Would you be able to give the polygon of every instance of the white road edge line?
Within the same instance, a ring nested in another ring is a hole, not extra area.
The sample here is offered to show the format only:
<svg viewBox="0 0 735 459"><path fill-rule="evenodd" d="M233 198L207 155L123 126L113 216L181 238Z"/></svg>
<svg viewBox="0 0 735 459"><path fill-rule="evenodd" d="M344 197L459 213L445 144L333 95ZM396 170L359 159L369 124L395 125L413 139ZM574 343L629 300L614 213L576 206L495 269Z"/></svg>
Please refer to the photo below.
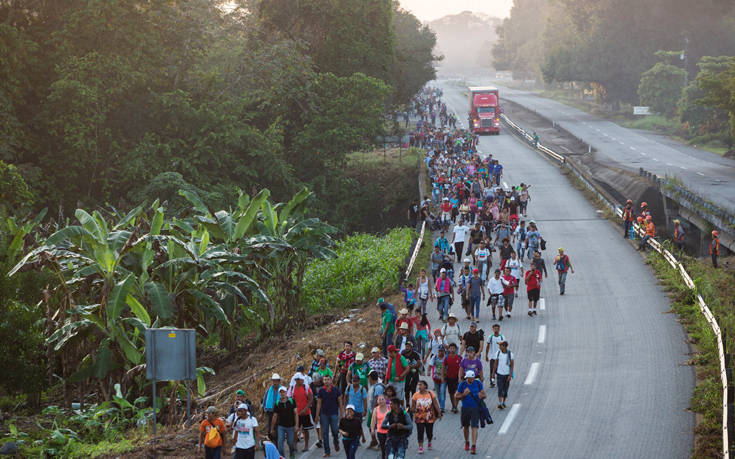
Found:
<svg viewBox="0 0 735 459"><path fill-rule="evenodd" d="M539 309L541 310L545 310L546 306L545 304L545 300L544 298L540 298L538 304L539 302Z"/></svg>
<svg viewBox="0 0 735 459"><path fill-rule="evenodd" d="M538 334L538 338L537 342L540 344L544 344L546 337L546 325L540 325L539 328Z"/></svg>
<svg viewBox="0 0 735 459"><path fill-rule="evenodd" d="M529 372L524 382L524 385L532 385L536 377L540 364L539 362L533 362L530 367Z"/></svg>
<svg viewBox="0 0 735 459"><path fill-rule="evenodd" d="M498 432L499 435L506 434L508 431L512 423L517 415L521 405L518 403L512 404L512 406L506 418L500 428Z"/></svg>

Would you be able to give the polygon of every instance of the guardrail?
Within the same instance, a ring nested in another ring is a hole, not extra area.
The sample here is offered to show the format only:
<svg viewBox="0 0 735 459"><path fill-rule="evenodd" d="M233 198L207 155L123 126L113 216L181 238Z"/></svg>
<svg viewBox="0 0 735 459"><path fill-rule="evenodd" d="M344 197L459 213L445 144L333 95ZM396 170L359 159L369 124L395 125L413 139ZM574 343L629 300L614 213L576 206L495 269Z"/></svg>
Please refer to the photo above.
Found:
<svg viewBox="0 0 735 459"><path fill-rule="evenodd" d="M687 287L694 291L700 310L716 336L718 350L722 388L722 458L730 459L728 425L728 386L724 347L721 330L716 319L700 294L696 292L696 286L680 261L656 240L652 238L648 240L648 245L658 252L673 268L679 272ZM533 140L533 137L502 113L501 117L505 123L525 139L531 146L560 163L561 167L567 167L574 172L589 189L595 192L604 203L611 208L616 216L622 219L622 206L618 205L605 191L600 189L584 177L584 173L565 157ZM646 234L644 229L634 222L633 226L639 236Z"/></svg>
<svg viewBox="0 0 735 459"><path fill-rule="evenodd" d="M419 237L417 241L412 255L407 268L405 274L404 280L407 280L411 273L414 264L421 247L425 233L426 225L426 221L422 221L421 231Z"/></svg>

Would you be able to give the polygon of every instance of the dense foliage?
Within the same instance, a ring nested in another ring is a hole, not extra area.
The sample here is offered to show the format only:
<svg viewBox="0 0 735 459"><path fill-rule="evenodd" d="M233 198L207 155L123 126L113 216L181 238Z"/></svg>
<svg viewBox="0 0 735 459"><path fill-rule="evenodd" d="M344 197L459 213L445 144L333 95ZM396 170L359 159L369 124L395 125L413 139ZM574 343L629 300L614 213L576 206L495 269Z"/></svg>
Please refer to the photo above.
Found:
<svg viewBox="0 0 735 459"><path fill-rule="evenodd" d="M204 191L212 201L229 206L239 187L251 194L267 187L282 201L306 184L323 200L339 201L346 153L368 147L383 130L383 115L391 104L403 104L434 75L432 51L435 35L390 0L367 2L359 0L258 1L215 2L202 0L136 2L131 0L92 1L80 0L44 1L16 0L0 4L0 160L15 164L37 197L37 206L70 211L79 205L94 206L109 203L126 210L142 197L151 198L173 177L181 186L167 188L167 197L177 198L170 191L190 187ZM330 218L330 205L318 208L321 217Z"/></svg>

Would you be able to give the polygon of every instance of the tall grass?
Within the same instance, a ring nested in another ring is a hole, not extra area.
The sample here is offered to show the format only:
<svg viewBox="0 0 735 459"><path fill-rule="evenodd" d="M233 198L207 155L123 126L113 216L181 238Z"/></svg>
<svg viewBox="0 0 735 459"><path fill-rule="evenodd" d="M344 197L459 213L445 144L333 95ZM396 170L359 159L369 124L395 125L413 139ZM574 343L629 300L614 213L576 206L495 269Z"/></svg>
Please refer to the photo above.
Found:
<svg viewBox="0 0 735 459"><path fill-rule="evenodd" d="M401 275L400 271L405 265L413 240L416 235L415 230L408 228L395 228L383 237L367 234L359 234L348 237L336 244L337 258L316 261L310 264L305 273L303 285L305 303L309 312L314 313L337 308L345 308L363 304L369 299L379 295L388 288L396 288Z"/></svg>

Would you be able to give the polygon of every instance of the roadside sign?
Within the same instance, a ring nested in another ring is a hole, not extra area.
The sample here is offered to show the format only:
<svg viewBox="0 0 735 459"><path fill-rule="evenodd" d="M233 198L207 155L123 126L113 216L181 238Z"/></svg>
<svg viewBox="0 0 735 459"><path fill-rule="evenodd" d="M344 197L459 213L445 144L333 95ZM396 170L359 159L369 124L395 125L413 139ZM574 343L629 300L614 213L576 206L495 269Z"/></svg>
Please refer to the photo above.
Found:
<svg viewBox="0 0 735 459"><path fill-rule="evenodd" d="M636 115L650 115L650 107L646 106L634 106L633 114Z"/></svg>

